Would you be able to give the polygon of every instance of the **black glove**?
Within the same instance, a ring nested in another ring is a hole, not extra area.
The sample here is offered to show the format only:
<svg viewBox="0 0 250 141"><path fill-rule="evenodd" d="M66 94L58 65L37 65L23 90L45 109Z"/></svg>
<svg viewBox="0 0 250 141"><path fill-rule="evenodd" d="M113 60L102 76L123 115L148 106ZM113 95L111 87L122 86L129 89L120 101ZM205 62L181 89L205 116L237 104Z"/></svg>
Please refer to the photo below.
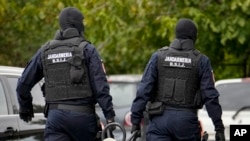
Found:
<svg viewBox="0 0 250 141"><path fill-rule="evenodd" d="M113 118L109 119L106 120L106 122L107 124L115 122L114 120L114 116ZM112 132L116 129L116 126L112 126L108 129Z"/></svg>
<svg viewBox="0 0 250 141"><path fill-rule="evenodd" d="M113 132L116 128L116 126L110 126L107 132L110 132L108 133L112 139L113 138L114 138ZM106 120L106 122L107 124L115 122L114 120L114 116L113 118L109 119ZM106 137L109 137L107 134Z"/></svg>
<svg viewBox="0 0 250 141"><path fill-rule="evenodd" d="M132 135L135 131L136 132L138 133L134 136L139 137L141 137L141 129L140 125L134 125L133 123L132 127L131 132Z"/></svg>
<svg viewBox="0 0 250 141"><path fill-rule="evenodd" d="M20 111L19 114L20 119L21 119L26 122L27 122L31 121L34 116L33 107L32 109L24 111Z"/></svg>
<svg viewBox="0 0 250 141"><path fill-rule="evenodd" d="M225 141L225 138L224 131L216 131L215 138L216 141Z"/></svg>

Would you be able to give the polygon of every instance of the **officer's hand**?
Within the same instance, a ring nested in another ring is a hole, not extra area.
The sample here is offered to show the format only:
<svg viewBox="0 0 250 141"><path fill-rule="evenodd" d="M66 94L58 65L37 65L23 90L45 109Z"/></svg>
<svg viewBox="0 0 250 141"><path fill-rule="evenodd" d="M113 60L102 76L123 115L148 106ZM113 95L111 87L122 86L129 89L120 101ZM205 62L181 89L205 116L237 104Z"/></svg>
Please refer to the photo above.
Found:
<svg viewBox="0 0 250 141"><path fill-rule="evenodd" d="M108 137L114 138L113 132L116 128L116 126L110 126L108 130L107 131L110 136L106 135ZM109 124L115 122L114 119L114 117L110 119L106 119L106 123Z"/></svg>
<svg viewBox="0 0 250 141"><path fill-rule="evenodd" d="M215 137L216 141L225 141L225 139L224 130L222 131L216 131L216 133Z"/></svg>
<svg viewBox="0 0 250 141"><path fill-rule="evenodd" d="M19 115L20 119L21 119L26 122L27 122L31 121L34 116L33 108L30 110L19 112Z"/></svg>
<svg viewBox="0 0 250 141"><path fill-rule="evenodd" d="M115 122L114 120L114 116L113 118L109 119L106 120L106 122L107 124ZM116 126L110 126L109 130L112 132L116 129Z"/></svg>
<svg viewBox="0 0 250 141"><path fill-rule="evenodd" d="M134 134L132 133L136 132L138 133L134 136L139 137L141 137L141 129L140 125L132 125L131 134Z"/></svg>

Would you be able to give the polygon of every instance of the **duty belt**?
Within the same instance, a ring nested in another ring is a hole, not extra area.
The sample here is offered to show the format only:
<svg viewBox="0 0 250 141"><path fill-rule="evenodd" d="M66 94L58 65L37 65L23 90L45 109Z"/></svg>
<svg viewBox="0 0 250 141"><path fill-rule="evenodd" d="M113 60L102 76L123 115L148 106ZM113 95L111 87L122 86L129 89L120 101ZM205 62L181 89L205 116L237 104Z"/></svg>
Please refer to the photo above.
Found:
<svg viewBox="0 0 250 141"><path fill-rule="evenodd" d="M49 104L49 110L55 109L68 110L77 112L88 113L94 113L95 110L93 110L95 109L88 106L71 105L65 104Z"/></svg>

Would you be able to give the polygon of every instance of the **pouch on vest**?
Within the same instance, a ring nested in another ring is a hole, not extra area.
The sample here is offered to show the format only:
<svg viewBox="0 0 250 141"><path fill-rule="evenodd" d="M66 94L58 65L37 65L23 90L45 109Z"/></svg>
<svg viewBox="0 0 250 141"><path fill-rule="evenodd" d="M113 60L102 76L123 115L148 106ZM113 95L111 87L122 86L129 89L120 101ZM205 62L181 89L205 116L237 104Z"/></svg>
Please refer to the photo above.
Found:
<svg viewBox="0 0 250 141"><path fill-rule="evenodd" d="M154 103L148 102L146 109L146 110L150 117L151 116L158 115L162 115L163 112L165 108L165 106L163 102L152 102Z"/></svg>
<svg viewBox="0 0 250 141"><path fill-rule="evenodd" d="M79 56L73 56L75 57L71 57L73 58L69 60L70 65L71 63L70 72L70 78L72 83L81 83L83 79L84 73L85 73L84 68L82 64L82 58Z"/></svg>

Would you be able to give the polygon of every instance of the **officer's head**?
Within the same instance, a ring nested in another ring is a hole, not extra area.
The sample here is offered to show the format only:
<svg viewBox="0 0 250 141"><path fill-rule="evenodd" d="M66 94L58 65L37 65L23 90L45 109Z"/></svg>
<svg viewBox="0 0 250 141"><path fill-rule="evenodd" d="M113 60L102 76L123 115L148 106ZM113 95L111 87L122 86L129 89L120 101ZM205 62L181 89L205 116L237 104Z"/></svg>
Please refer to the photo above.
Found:
<svg viewBox="0 0 250 141"><path fill-rule="evenodd" d="M195 42L196 41L197 33L197 28L195 24L192 20L185 18L183 18L179 20L176 25L175 34L177 39L191 39Z"/></svg>
<svg viewBox="0 0 250 141"><path fill-rule="evenodd" d="M61 12L59 16L59 23L62 31L63 30L64 30L68 28L77 28L80 34L81 33L84 31L83 19L84 19L82 12L77 9L73 7L67 7L65 8L61 11Z"/></svg>

